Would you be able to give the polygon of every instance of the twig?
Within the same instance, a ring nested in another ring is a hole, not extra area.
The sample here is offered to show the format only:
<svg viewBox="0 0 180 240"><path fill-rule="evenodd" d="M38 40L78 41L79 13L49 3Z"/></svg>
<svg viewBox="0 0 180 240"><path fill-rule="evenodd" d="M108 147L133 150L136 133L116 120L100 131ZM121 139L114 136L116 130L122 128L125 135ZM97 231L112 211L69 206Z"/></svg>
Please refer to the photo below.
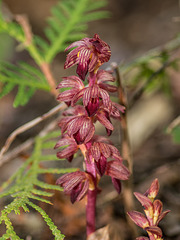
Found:
<svg viewBox="0 0 180 240"><path fill-rule="evenodd" d="M28 19L26 15L22 15L18 14L19 15L14 15L16 21L20 24L24 31L25 37L25 42L23 44L24 46L28 46L28 45L32 44L33 35L32 32Z"/></svg>
<svg viewBox="0 0 180 240"><path fill-rule="evenodd" d="M123 198L125 209L126 212L131 211L134 209L133 190L132 191L133 185L133 163L131 151L130 142L128 132L127 116L128 108L127 99L125 91L122 85L122 78L119 71L117 64L113 64L116 73L118 84L118 95L120 104L122 104L126 109L125 113L121 116L122 137L122 155L123 159L127 161L129 172L130 170L131 175L129 179L124 183L125 187L123 193ZM127 218L127 220L131 229L133 236L133 238L137 237L137 229L134 223Z"/></svg>
<svg viewBox="0 0 180 240"><path fill-rule="evenodd" d="M153 58L151 57L156 57L160 55L161 53L161 52L165 51L169 53L176 50L180 47L180 38L178 35L178 37L174 39L163 45L161 45L155 48L150 50L143 55L137 58L136 58L129 63L121 67L121 72L123 75L130 70L136 66L139 65L145 61L147 62L149 60Z"/></svg>
<svg viewBox="0 0 180 240"><path fill-rule="evenodd" d="M140 98L144 92L144 91L149 83L151 82L153 78L154 78L158 75L165 70L165 68L169 66L172 63L168 61L169 62L166 62L155 72L150 76L140 88L136 90L129 101L129 106L132 107L137 100L140 99Z"/></svg>
<svg viewBox="0 0 180 240"><path fill-rule="evenodd" d="M56 84L56 82L52 74L52 72L50 68L50 65L48 63L44 62L40 64L41 71L42 71L46 78L51 88L51 93L56 97L57 97Z"/></svg>
<svg viewBox="0 0 180 240"><path fill-rule="evenodd" d="M4 155L0 160L0 167L11 160L12 159L16 158L18 155L24 151L25 151L31 147L34 142L34 140L35 139L31 138L29 139L15 148L11 151Z"/></svg>
<svg viewBox="0 0 180 240"><path fill-rule="evenodd" d="M38 124L44 120L55 114L61 110L65 109L67 104L61 103L46 113L39 117L38 117L27 123L18 128L10 134L0 152L0 159L6 151L7 151L11 144L13 142L17 135L20 135L18 134L22 133Z"/></svg>
<svg viewBox="0 0 180 240"><path fill-rule="evenodd" d="M178 51L177 51L172 55L168 61L167 61L149 77L141 87L135 91L131 98L129 102L129 107L132 107L134 104L142 95L147 86L153 79L154 78L162 72L173 63L179 54L180 50Z"/></svg>
<svg viewBox="0 0 180 240"><path fill-rule="evenodd" d="M56 82L50 69L50 64L45 62L38 52L38 51L33 41L33 34L28 19L25 15L16 15L14 16L16 20L21 26L24 32L25 36L25 42L21 45L18 47L21 48L22 46L27 48L27 49L31 54L45 76L48 82L51 89L51 93L56 97L57 96L56 87Z"/></svg>
<svg viewBox="0 0 180 240"><path fill-rule="evenodd" d="M170 124L167 129L167 133L169 133L170 134L175 127L179 125L180 125L180 116L179 116L173 120Z"/></svg>
<svg viewBox="0 0 180 240"><path fill-rule="evenodd" d="M0 167L4 164L8 162L13 159L15 159L18 155L24 151L28 150L33 144L35 140L35 138L31 138L29 139L23 143L19 145L9 152L3 156L0 160ZM49 132L53 130L57 125L57 120L55 120L53 121L44 128L43 129L38 135L38 136L42 137L48 133Z"/></svg>

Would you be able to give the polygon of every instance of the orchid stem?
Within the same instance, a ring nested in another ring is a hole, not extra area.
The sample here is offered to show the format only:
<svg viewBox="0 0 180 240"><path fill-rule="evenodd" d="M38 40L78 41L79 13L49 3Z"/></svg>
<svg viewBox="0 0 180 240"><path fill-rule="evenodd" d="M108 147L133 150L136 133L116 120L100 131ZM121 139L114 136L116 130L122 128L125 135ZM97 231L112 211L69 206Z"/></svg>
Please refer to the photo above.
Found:
<svg viewBox="0 0 180 240"><path fill-rule="evenodd" d="M87 196L86 214L86 224L87 222L86 226L87 236L88 236L95 231L95 220L96 204L96 200L97 192L96 188L95 190L90 190L89 188Z"/></svg>

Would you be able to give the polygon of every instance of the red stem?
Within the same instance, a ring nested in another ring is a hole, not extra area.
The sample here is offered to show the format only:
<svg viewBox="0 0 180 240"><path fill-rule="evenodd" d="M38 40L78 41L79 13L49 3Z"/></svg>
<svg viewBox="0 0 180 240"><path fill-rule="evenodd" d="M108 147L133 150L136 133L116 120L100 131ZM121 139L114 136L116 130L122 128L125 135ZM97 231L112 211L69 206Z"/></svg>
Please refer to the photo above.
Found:
<svg viewBox="0 0 180 240"><path fill-rule="evenodd" d="M96 203L97 193L97 189L96 184L97 186L97 181L96 170L94 162L92 159L92 157L91 155L89 159L86 159L85 157L86 168L86 172L90 173L93 177L94 181L93 185L91 189L88 189L87 197L86 214L86 227L87 237L92 233L95 231L95 221Z"/></svg>
<svg viewBox="0 0 180 240"><path fill-rule="evenodd" d="M86 215L86 224L87 222L86 226L87 236L88 236L95 231L95 216L96 206L96 202L97 190L95 189L96 190L91 190L89 189L87 194L87 198Z"/></svg>

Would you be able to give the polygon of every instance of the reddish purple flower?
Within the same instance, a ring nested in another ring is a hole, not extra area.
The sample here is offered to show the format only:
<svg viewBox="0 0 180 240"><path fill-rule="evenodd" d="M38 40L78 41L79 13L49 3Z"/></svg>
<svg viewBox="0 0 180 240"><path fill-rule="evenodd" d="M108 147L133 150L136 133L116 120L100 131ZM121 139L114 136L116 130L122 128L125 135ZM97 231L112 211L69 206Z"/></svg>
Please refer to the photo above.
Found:
<svg viewBox="0 0 180 240"><path fill-rule="evenodd" d="M155 226L151 226L146 228L145 229L149 235L150 239L151 240L163 240L162 237L162 231L159 227Z"/></svg>
<svg viewBox="0 0 180 240"><path fill-rule="evenodd" d="M114 128L111 122L108 111L107 111L102 108L100 108L96 114L96 118L101 124L105 126L108 136L110 136L112 132L114 129Z"/></svg>
<svg viewBox="0 0 180 240"><path fill-rule="evenodd" d="M159 190L159 182L157 178L152 182L152 183L150 187L144 194L146 196L153 201L157 195Z"/></svg>
<svg viewBox="0 0 180 240"><path fill-rule="evenodd" d="M119 113L124 113L125 111L125 107L117 103L113 102L112 103L112 107L110 112L110 116L113 118L117 119L121 119L121 114Z"/></svg>
<svg viewBox="0 0 180 240"><path fill-rule="evenodd" d="M116 118L120 116L119 111L123 112L124 108L120 105L116 103L112 103L109 97L109 95L107 91L112 92L113 92L117 91L117 87L103 82L111 81L115 81L112 75L108 72L103 70L99 70L95 78L95 83L90 86L85 87L81 79L76 76L74 76L64 77L62 82L57 86L57 89L64 88L71 88L60 93L57 98L59 101L63 101L67 103L68 107L71 103L71 106L75 106L74 105L78 100L82 98L83 102L83 104L88 112L89 116L93 116L97 111L100 107L107 110L108 112L111 111L111 113L112 117L116 117ZM89 78L89 83L91 80L89 76Z"/></svg>
<svg viewBox="0 0 180 240"><path fill-rule="evenodd" d="M73 98L76 94L84 88L84 85L80 78L76 76L70 76L68 77L63 77L63 82L62 80L60 84L58 84L57 89L66 88L72 88L67 90L66 90L62 92L58 95L57 100L66 102L68 106L70 105Z"/></svg>
<svg viewBox="0 0 180 240"><path fill-rule="evenodd" d="M97 161L99 160L101 156L105 156L103 157L108 158L110 157L116 160L121 161L122 161L122 158L118 150L118 149L108 142L106 138L103 138L98 136L94 136L92 140L91 141L92 144L91 145L89 148L89 154L91 154L93 158Z"/></svg>
<svg viewBox="0 0 180 240"><path fill-rule="evenodd" d="M86 75L88 71L90 72L95 71L105 62L109 61L111 54L110 48L109 45L99 38L99 35L95 34L93 38L85 38L79 41L77 41L73 43L68 47L64 50L66 51L72 48L77 47L71 51L67 56L67 58L64 67L65 69L75 65L75 64L79 64L76 71L82 80L84 80Z"/></svg>
<svg viewBox="0 0 180 240"><path fill-rule="evenodd" d="M169 210L162 212L163 205L161 201L159 200L154 200L158 192L159 188L159 184L158 179L155 179L148 190L146 191L144 195L140 193L134 193L136 197L144 208L145 216L142 214L138 212L134 211L128 212L128 214L133 221L139 226L146 230L149 236L149 240L161 240L162 238L162 232L160 228L158 226L159 222L169 213ZM142 239L143 237L139 238Z"/></svg>
<svg viewBox="0 0 180 240"><path fill-rule="evenodd" d="M73 158L73 156L78 150L78 146L75 140L72 138L66 135L64 137L57 142L54 148L57 149L57 148L61 148L61 151L57 152L57 157L61 159L66 158L71 162Z"/></svg>
<svg viewBox="0 0 180 240"><path fill-rule="evenodd" d="M107 162L107 166L105 174L111 177L112 181L113 184L117 192L120 193L121 191L121 184L120 180L126 180L128 179L130 174L128 170L123 164L121 161L114 160Z"/></svg>
<svg viewBox="0 0 180 240"><path fill-rule="evenodd" d="M87 114L85 110L82 106L78 106L71 110L72 113L77 113L79 109L79 114L72 116L68 116L64 118L61 119L59 123L60 129L61 127L62 134L66 133L68 136L72 137L76 140L77 144L81 144L90 141L94 134L95 130L95 128L92 120Z"/></svg>
<svg viewBox="0 0 180 240"><path fill-rule="evenodd" d="M98 172L101 177L104 173L105 173L107 165L107 158L109 158L111 157L117 160L122 161L122 159L119 152L117 148L116 148L110 144L106 144L108 143L98 141L98 135L91 140L92 143L89 149L88 148L87 156L92 156L95 160L96 165L97 169Z"/></svg>
<svg viewBox="0 0 180 240"><path fill-rule="evenodd" d="M149 238L148 237L140 236L141 237L137 237L136 240L149 240Z"/></svg>
<svg viewBox="0 0 180 240"><path fill-rule="evenodd" d="M128 216L134 221L134 223L144 229L149 226L149 223L145 216L141 213L136 211L130 211L132 212L128 212Z"/></svg>
<svg viewBox="0 0 180 240"><path fill-rule="evenodd" d="M149 210L148 211L153 209L153 204L149 198L142 194L137 192L134 193L135 196L144 208L145 210Z"/></svg>
<svg viewBox="0 0 180 240"><path fill-rule="evenodd" d="M115 78L113 76L111 71L99 70L98 71L96 76L97 80L97 83L99 87L109 92L117 92L117 87L113 85L108 84L105 82L114 82L115 80Z"/></svg>
<svg viewBox="0 0 180 240"><path fill-rule="evenodd" d="M105 174L111 176L113 178L122 180L126 180L128 179L130 174L128 169L124 166L122 162L117 160L112 160L107 163L107 167L106 172Z"/></svg>
<svg viewBox="0 0 180 240"><path fill-rule="evenodd" d="M92 85L94 86L87 87L85 88L77 94L74 98L72 102L72 105L74 105L82 96L83 100L83 104L87 111L89 115L90 116L94 115L97 111L99 108L101 104L101 100L102 100L103 106L108 109L110 109L112 104L108 94L105 90L100 88L97 84Z"/></svg>
<svg viewBox="0 0 180 240"><path fill-rule="evenodd" d="M73 203L76 201L80 201L86 194L90 186L91 186L92 189L93 184L93 180L90 174L81 171L78 171L74 172L65 174L59 178L56 182L56 184L57 184L64 188L65 195L66 194L71 196L71 202Z"/></svg>

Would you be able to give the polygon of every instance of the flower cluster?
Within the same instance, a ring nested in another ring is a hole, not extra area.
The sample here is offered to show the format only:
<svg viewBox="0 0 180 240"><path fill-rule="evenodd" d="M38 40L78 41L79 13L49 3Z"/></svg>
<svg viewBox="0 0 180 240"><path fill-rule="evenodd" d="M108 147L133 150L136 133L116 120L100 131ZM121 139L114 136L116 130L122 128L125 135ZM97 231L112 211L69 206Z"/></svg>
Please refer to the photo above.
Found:
<svg viewBox="0 0 180 240"><path fill-rule="evenodd" d="M129 217L135 222L135 224L139 226L144 229L148 233L149 237L139 237L136 239L141 240L149 240L147 239L154 240L162 240L162 232L160 228L158 226L159 222L169 213L169 210L163 211L165 212L162 211L163 205L161 201L157 199L155 200L159 190L159 184L158 179L155 179L152 183L149 189L143 194L135 192L134 194L135 196L144 208L145 216L142 213L135 211L128 212Z"/></svg>
<svg viewBox="0 0 180 240"><path fill-rule="evenodd" d="M121 184L120 180L127 180L129 176L129 170L123 165L123 161L117 148L112 145L108 139L95 135L95 124L98 120L106 129L107 135L111 134L114 128L111 122L111 117L116 118L120 118L120 114L124 112L124 107L111 101L109 94L117 91L117 87L109 83L115 80L111 71L100 70L99 67L110 59L111 53L109 45L102 41L96 33L93 38L85 38L79 41L72 43L66 50L74 48L68 55L64 67L65 69L77 64L77 72L78 76L74 76L64 77L56 88L61 90L57 98L60 101L64 101L69 107L63 114L63 118L59 121L59 126L61 130L62 137L57 143L55 148L61 148L57 153L58 158L66 158L70 161L72 161L75 153L80 150L84 157L84 171L79 171L65 174L57 180L57 184L64 188L64 192L70 195L72 203L80 200L90 191L94 191L94 195L99 192L98 185L100 178L104 175L110 176L113 184L119 194L121 190ZM85 79L87 79L88 85L83 84Z"/></svg>

